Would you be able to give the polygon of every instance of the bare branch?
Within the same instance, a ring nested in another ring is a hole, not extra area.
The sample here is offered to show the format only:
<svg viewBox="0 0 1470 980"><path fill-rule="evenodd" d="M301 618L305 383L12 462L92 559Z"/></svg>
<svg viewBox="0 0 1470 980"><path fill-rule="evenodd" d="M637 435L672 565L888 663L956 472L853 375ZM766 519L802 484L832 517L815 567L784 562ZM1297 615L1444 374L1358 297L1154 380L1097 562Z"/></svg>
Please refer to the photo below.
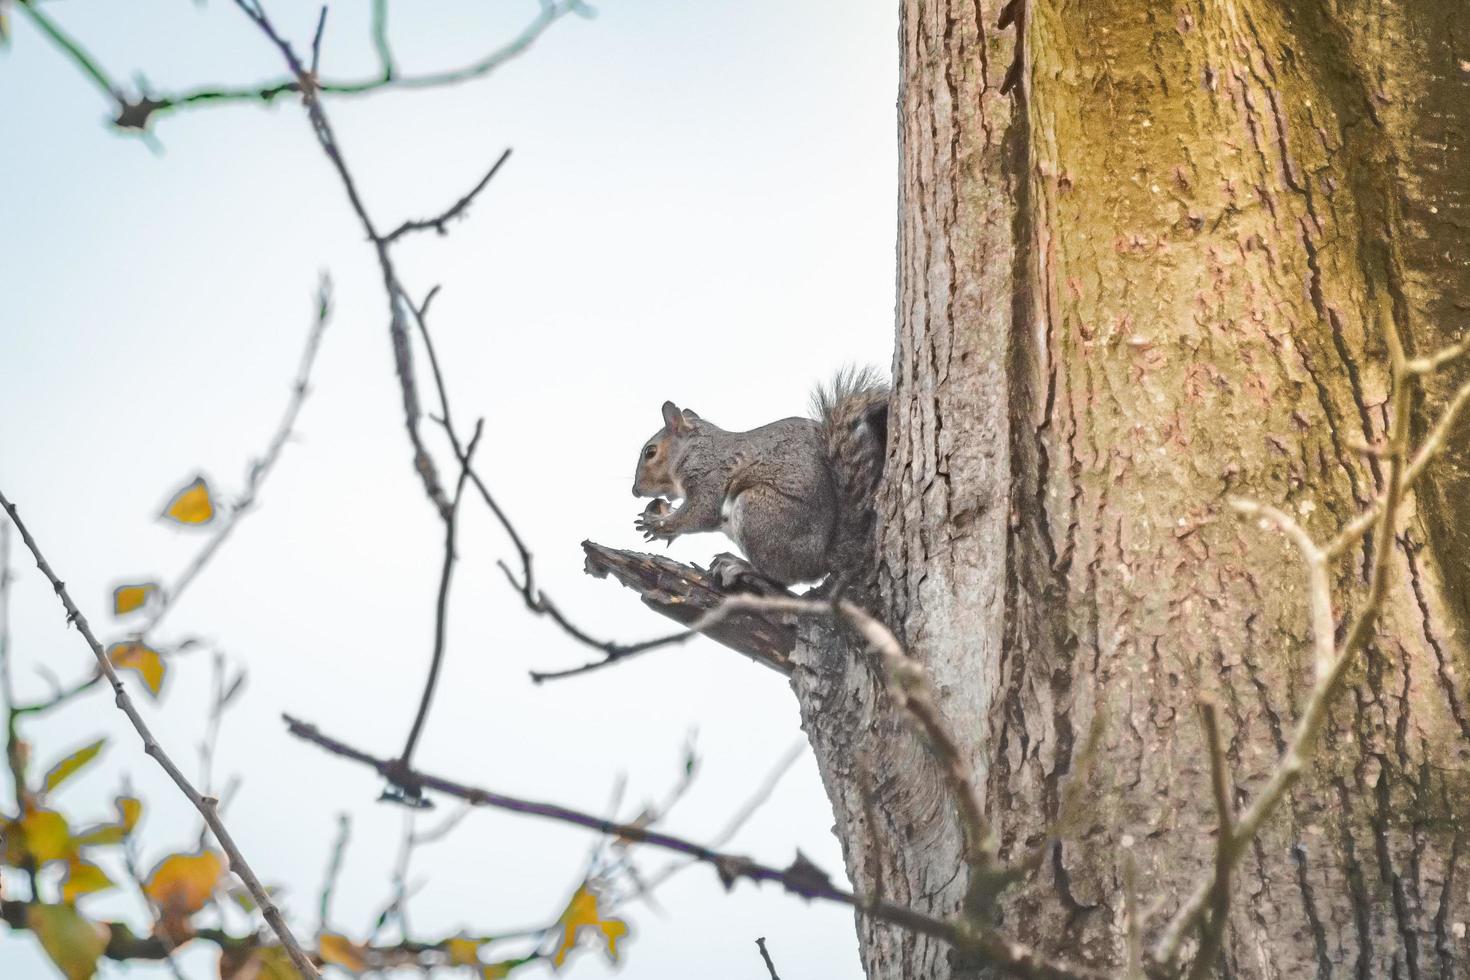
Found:
<svg viewBox="0 0 1470 980"><path fill-rule="evenodd" d="M154 759L206 821L229 860L231 869L250 892L263 916L288 952L301 975L309 980L314 980L320 975L309 957L298 943L281 913L241 853L217 812L217 801L199 793L156 739L136 708L125 687L85 618L68 593L63 582L55 575L11 502L0 492L0 504L9 516L35 560L38 568L51 584L66 611L68 623L74 623L91 649L100 669L113 689L117 706L127 716L143 743L145 753Z"/></svg>
<svg viewBox="0 0 1470 980"><path fill-rule="evenodd" d="M1442 452L1451 431L1470 403L1470 382L1466 382L1456 392L1448 405L1424 439L1415 455L1404 469L1403 482L1404 486L1412 486L1428 465ZM1384 498L1380 496L1362 512L1346 524L1324 549L1328 557L1336 557L1347 551L1372 527L1383 510Z"/></svg>
<svg viewBox="0 0 1470 980"><path fill-rule="evenodd" d="M22 2L16 5L48 39L65 53L100 90L121 106L126 104L122 89L110 77L91 54L85 50L80 43L65 32L39 9L39 5L33 2Z"/></svg>
<svg viewBox="0 0 1470 980"><path fill-rule="evenodd" d="M1335 615L1333 611L1329 570L1329 556L1294 519L1278 508L1239 498L1232 498L1229 505L1241 516L1258 518L1263 527L1274 528L1284 533L1298 548L1307 567L1309 599L1314 645L1315 674L1319 678L1329 672L1335 657Z"/></svg>
<svg viewBox="0 0 1470 980"><path fill-rule="evenodd" d="M7 519L0 522L0 702L8 715L15 703L11 672L9 607L10 593L13 577L10 567L11 525Z"/></svg>
<svg viewBox="0 0 1470 980"><path fill-rule="evenodd" d="M1228 920L1231 899L1229 850L1234 831L1233 807L1231 801L1227 760L1219 729L1216 704L1205 699L1199 706L1201 723L1211 770L1211 782L1218 820L1214 883L1210 897L1210 910L1204 926L1200 947L1188 976L1189 980L1202 980L1213 973L1223 942Z"/></svg>
<svg viewBox="0 0 1470 980"><path fill-rule="evenodd" d="M775 765L755 791L735 813L726 824L710 841L708 846L719 849L729 842L770 797L779 782L794 764L805 752L807 748L805 741L799 741L793 745ZM668 879L696 862L689 860L675 859L640 883L639 895L648 895Z"/></svg>
<svg viewBox="0 0 1470 980"><path fill-rule="evenodd" d="M478 194L488 185L511 154L511 148L506 148L487 172L474 187L440 215L427 219L412 221L406 221L383 239L384 244L391 244L405 235L415 231L432 229L441 235L447 234L447 223L463 214L468 208Z"/></svg>
<svg viewBox="0 0 1470 980"><path fill-rule="evenodd" d="M331 906L351 832L351 817L345 812L338 815L338 829L320 894L319 905L318 934L324 932L329 928L331 920Z"/></svg>
<svg viewBox="0 0 1470 980"><path fill-rule="evenodd" d="M403 400L405 425L414 453L414 467L419 474L427 495L443 520L448 518L450 503L439 477L436 464L424 443L418 427L422 416L403 306L413 309L391 260L388 246L371 219L342 153L319 98L321 85L298 85L314 132L322 149L337 172L350 204L375 248L388 299L390 336ZM258 3L235 0L236 5L266 36L278 49L295 77L299 80L308 74L289 43L280 36Z"/></svg>
<svg viewBox="0 0 1470 980"><path fill-rule="evenodd" d="M1122 857L1122 868L1124 899L1126 961L1125 980L1145 980L1143 965L1141 932L1143 917L1138 906L1136 863L1131 850L1125 850Z"/></svg>
<svg viewBox="0 0 1470 980"><path fill-rule="evenodd" d="M331 277L323 272L318 284L313 322L302 353L286 407L262 456L250 462L243 492L190 562L173 582L162 593L162 601L138 631L139 637L146 637L154 631L230 536L244 516L254 509L264 483L274 469L286 445L294 435L295 427L304 403L310 392L309 383L322 338L333 316L333 291Z"/></svg>
<svg viewBox="0 0 1470 980"><path fill-rule="evenodd" d="M851 624L879 657L888 679L890 692L896 703L914 722L925 737L938 760L960 814L965 835L967 861L978 868L988 868L994 859L987 821L971 778L971 768L939 707L932 687L922 666L907 653L892 631L875 616L848 600L832 602L790 597L740 595L727 596L719 611L725 615L744 610L762 612L778 611L829 616L839 615ZM692 629L700 629L703 624L698 622Z"/></svg>
<svg viewBox="0 0 1470 980"><path fill-rule="evenodd" d="M372 21L372 40L382 71L381 78L386 81L390 80L394 77L395 71L388 36L388 0L373 0Z"/></svg>
<svg viewBox="0 0 1470 980"><path fill-rule="evenodd" d="M759 937L755 941L769 974L770 980L780 980L778 973L766 946L764 937Z"/></svg>
<svg viewBox="0 0 1470 980"><path fill-rule="evenodd" d="M1424 375L1431 374L1448 364L1470 352L1470 335L1458 342L1426 357L1409 360L1405 365L1405 370L1411 374Z"/></svg>
<svg viewBox="0 0 1470 980"><path fill-rule="evenodd" d="M464 455L457 487L445 524L444 554L436 604L434 640L429 671L417 713L406 741L401 760L405 768L409 765L428 714L442 664L446 643L449 592L454 565L457 559L456 542L459 509L473 456L483 432L483 419L479 419Z"/></svg>
<svg viewBox="0 0 1470 980"><path fill-rule="evenodd" d="M338 174L350 204L375 249L390 308L390 336L403 403L405 425L414 453L414 464L428 497L451 535L460 490L452 504L443 487L435 461L425 445L420 430L422 412L406 319L411 316L417 325L428 356L440 405L440 419L461 469L461 489L467 476L513 541L521 557L525 575L524 587L518 586L531 610L549 615L578 641L608 648L572 625L542 594L534 591L529 550L478 474L474 473L469 455L455 429L445 382L425 317L437 286L420 305L413 303L390 257L392 242L401 235L420 226L438 226L464 212L478 193L487 185L508 156L504 153L479 184L441 216L424 222L409 222L388 236L380 235L358 190L321 103L322 85L302 85L301 92L317 140ZM301 79L306 73L290 44L277 32L259 3L236 0L236 4L278 49L292 72ZM437 640L425 697L406 744L405 763L411 755L424 721L424 715L443 653L442 642ZM555 16L581 6L571 0L561 4L546 3L543 10Z"/></svg>
<svg viewBox="0 0 1470 980"><path fill-rule="evenodd" d="M1033 949L1000 936L993 928L976 922L942 919L887 901L851 893L832 884L829 878L800 856L786 869L771 867L636 824L621 823L551 803L532 801L470 786L402 766L397 760L381 759L322 733L312 724L284 715L290 733L341 757L366 765L388 779L406 781L418 789L443 793L469 803L578 826L591 831L682 854L713 867L727 888L740 879L775 883L807 899L820 899L847 905L864 914L933 937L974 952L1024 977L1046 980L1092 980L1106 975L1089 968L1052 961Z"/></svg>
<svg viewBox="0 0 1470 980"><path fill-rule="evenodd" d="M321 8L311 47L312 56L310 74L314 85L319 70L321 46L328 12L328 7L324 4Z"/></svg>
<svg viewBox="0 0 1470 980"><path fill-rule="evenodd" d="M1393 382L1388 415L1390 427L1383 454L1388 463L1384 489L1376 502L1346 525L1321 553L1309 579L1318 667L1315 680L1284 754L1258 794L1239 819L1232 834L1217 849L1217 859L1211 872L1195 889L1166 928L1154 948L1153 959L1167 969L1173 965L1186 935L1203 920L1221 878L1230 874L1262 825L1309 766L1325 721L1327 708L1344 684L1347 671L1369 639L1385 596L1400 506L1404 496L1431 461L1443 450L1451 427L1470 397L1470 382L1460 388L1411 459L1411 384L1422 363L1447 363L1452 357L1437 355L1419 363L1406 359L1399 328L1390 309L1382 314ZM1325 571L1325 561L1342 553L1371 528L1374 534L1368 587L1357 614L1345 631L1344 639L1325 656L1320 652L1322 634L1333 624ZM1279 517L1270 520L1291 533Z"/></svg>
<svg viewBox="0 0 1470 980"><path fill-rule="evenodd" d="M656 556L625 553L584 542L589 573L610 572L640 591L646 604L689 625L688 631L640 644L635 653L684 641L693 635L706 633L725 644L748 653L752 634L745 628L732 630L727 624L738 614L778 612L829 616L840 615L859 632L882 661L895 702L915 721L936 755L959 811L965 833L967 861L983 873L994 873L994 851L985 817L971 778L971 768L941 712L922 666L910 657L894 635L882 622L849 600L823 601L781 595L720 594L708 581L697 583L705 593L692 602L689 588L699 571ZM606 666L629 655L610 653L601 661L555 675L533 674L534 679L583 673ZM662 601L664 577L673 574L684 589L673 593L673 601ZM792 632L789 647L781 651L782 660L795 643ZM771 627L770 621L762 618L758 622Z"/></svg>
<svg viewBox="0 0 1470 980"><path fill-rule="evenodd" d="M170 972L176 980L186 980L173 954L177 948L177 944L169 930L160 928L162 917L158 903L148 894L144 882L144 878L139 869L137 857L137 842L135 836L129 835L123 842L123 864L131 882L147 909L153 923L153 933L163 944L164 960ZM131 787L125 779L123 796L131 796Z"/></svg>
<svg viewBox="0 0 1470 980"><path fill-rule="evenodd" d="M587 17L591 10L578 0L542 1L538 13L514 38L477 60L458 68L415 75L397 75L388 45L386 0L374 0L372 39L381 69L377 75L361 79L321 79L316 75L321 29L317 33L310 73L294 72L287 77L253 85L234 87L206 87L175 93L158 93L142 90L131 97L83 46L39 11L39 4L30 1L16 4L46 37L72 61L117 108L113 124L122 129L145 132L153 118L187 108L250 102L269 104L285 94L304 93L307 88L329 97L357 97L394 89L420 90L451 86L484 77L529 49L555 23L571 12ZM259 5L252 3L248 12L259 13Z"/></svg>
<svg viewBox="0 0 1470 980"><path fill-rule="evenodd" d="M703 634L788 677L793 669L790 656L796 641L795 631L788 625L755 612L724 607L728 597L704 571L657 555L623 551L583 541L587 573L597 577L612 576L622 584L640 594L646 606L687 626L685 630L633 644L601 643L586 637L583 644L604 651L603 659L561 672L532 672L532 680L540 681L588 673L652 650L689 641L694 635ZM546 601L547 609L554 618L560 615Z"/></svg>

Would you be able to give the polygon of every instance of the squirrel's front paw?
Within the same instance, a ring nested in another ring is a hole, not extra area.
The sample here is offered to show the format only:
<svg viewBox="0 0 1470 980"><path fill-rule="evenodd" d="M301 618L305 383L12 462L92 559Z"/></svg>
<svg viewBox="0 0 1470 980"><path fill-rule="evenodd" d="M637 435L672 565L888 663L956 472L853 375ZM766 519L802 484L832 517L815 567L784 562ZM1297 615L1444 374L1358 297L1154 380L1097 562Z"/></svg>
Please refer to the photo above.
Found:
<svg viewBox="0 0 1470 980"><path fill-rule="evenodd" d="M669 503L662 498L654 498L634 522L635 529L644 535L646 542L661 538L671 540L675 535L668 530L667 517L671 509Z"/></svg>

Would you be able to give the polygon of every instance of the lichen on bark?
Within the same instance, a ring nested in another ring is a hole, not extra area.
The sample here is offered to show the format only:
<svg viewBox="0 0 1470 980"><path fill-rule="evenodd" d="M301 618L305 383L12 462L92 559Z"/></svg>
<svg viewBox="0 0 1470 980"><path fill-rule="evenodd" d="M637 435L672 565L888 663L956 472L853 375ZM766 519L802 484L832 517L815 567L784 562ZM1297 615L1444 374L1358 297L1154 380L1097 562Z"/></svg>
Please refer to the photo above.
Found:
<svg viewBox="0 0 1470 980"><path fill-rule="evenodd" d="M1392 321L1417 353L1440 347L1470 327L1470 13L1449 2L1185 2L1027 0L1016 32L996 30L1000 4L907 0L903 3L898 308L889 468L882 509L880 599L888 621L933 675L1008 857L1046 843L1072 780L1085 777L1086 811L1068 821L1040 870L1002 899L997 920L1019 939L1091 964L1117 966L1122 955L1122 858L1133 855L1142 891L1168 910L1209 868L1215 819L1195 706L1204 695L1222 704L1235 802L1247 802L1273 768L1311 677L1303 572L1285 541L1232 518L1225 499L1240 493L1282 506L1323 539L1382 491L1383 467L1363 449L1384 435L1390 380L1383 332ZM1453 976L1470 962L1463 814L1470 812L1470 659L1463 640L1470 601L1470 455L1459 447L1440 463L1401 516L1388 603L1362 664L1332 713L1318 761L1239 868L1222 976ZM958 910L965 892L958 823L923 747L893 715L871 666L836 633L811 628L796 649L794 678L856 886L936 913ZM962 976L976 971L936 943L863 921L858 926L869 977ZM1371 555L1361 548L1335 566L1338 608L1351 613ZM1095 721L1102 731L1094 765L1079 777L1078 746ZM1428 418L1460 376L1448 372L1415 409ZM998 92L1019 40L1024 54L1017 91Z"/></svg>

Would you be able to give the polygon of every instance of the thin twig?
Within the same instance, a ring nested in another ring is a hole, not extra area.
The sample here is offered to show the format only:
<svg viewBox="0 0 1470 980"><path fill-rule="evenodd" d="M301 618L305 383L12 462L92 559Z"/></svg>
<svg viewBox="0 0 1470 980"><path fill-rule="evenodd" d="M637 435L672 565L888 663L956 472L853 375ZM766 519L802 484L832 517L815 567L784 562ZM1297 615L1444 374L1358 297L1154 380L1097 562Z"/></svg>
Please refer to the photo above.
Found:
<svg viewBox="0 0 1470 980"><path fill-rule="evenodd" d="M499 565L513 587L520 591L533 611L546 615L559 625L564 631L587 647L600 650L604 653L603 658L574 667L550 671L529 671L530 680L538 684L551 680L559 680L599 671L647 652L687 642L724 617L705 624L700 630L688 629L632 643L622 643L599 640L583 631L564 617L558 608L544 592L538 592L534 598L529 597L503 562Z"/></svg>
<svg viewBox="0 0 1470 980"><path fill-rule="evenodd" d="M226 516L221 517L213 532L170 586L159 590L161 601L134 634L138 642L147 642L149 636L178 603L180 597L213 559L245 514L253 510L266 480L275 467L286 445L294 435L296 423L310 390L309 382L324 332L332 317L332 283L329 275L323 272L318 285L313 322L302 353L285 410L262 457L249 462L244 491ZM48 699L23 705L12 704L12 715L41 714L61 705L97 686L104 676L99 669L66 688L57 687Z"/></svg>
<svg viewBox="0 0 1470 980"><path fill-rule="evenodd" d="M324 333L333 316L333 290L330 276L323 272L318 284L313 322L302 353L286 407L262 456L250 462L243 492L229 512L178 577L162 593L162 600L138 631L138 637L146 637L154 631L231 535L244 515L254 509L265 481L274 469L292 435L304 403L310 392L310 378Z"/></svg>
<svg viewBox="0 0 1470 980"><path fill-rule="evenodd" d="M414 453L413 462L429 499L443 519L448 519L450 503L439 477L437 466L423 441L419 428L422 415L403 306L410 305L389 254L389 249L369 214L345 160L320 100L320 86L299 86L310 122L320 145L336 171L353 209L375 249L389 304L389 325L396 370L402 395L405 425ZM281 37L258 3L235 0L236 5L266 36L282 55L293 74L300 80L307 71L289 43Z"/></svg>
<svg viewBox="0 0 1470 980"><path fill-rule="evenodd" d="M1228 762L1219 729L1217 707L1207 698L1199 704L1201 723L1211 770L1211 783L1218 820L1214 884L1210 898L1210 909L1203 928L1200 946L1188 975L1188 980L1202 980L1213 973L1223 942L1228 920L1231 900L1229 851L1234 832L1234 819L1230 793Z"/></svg>
<svg viewBox="0 0 1470 980"><path fill-rule="evenodd" d="M7 519L0 522L0 700L7 715L13 709L15 702L11 672L9 604L13 576L10 568L11 526Z"/></svg>
<svg viewBox="0 0 1470 980"><path fill-rule="evenodd" d="M403 403L405 425L414 453L413 461L428 496L444 522L449 520L451 504L439 477L438 468L419 431L422 412L404 307L418 326L430 364L440 403L440 418L457 460L516 548L524 571L521 583L502 565L530 611L548 616L577 641L618 658L669 642L668 638L630 646L601 641L572 624L550 600L535 588L531 551L479 475L470 468L463 445L453 426L448 395L425 316L436 287L420 306L413 303L393 263L390 246L410 231L431 227L443 232L448 221L462 214L496 174L511 152L507 149L476 186L438 217L404 223L387 235L379 233L352 176L321 101L321 94L334 90L330 83L316 82L308 86L298 85L318 142L335 169L349 201L375 251L389 302L389 330ZM234 1L279 50L293 74L299 79L307 73L291 46L276 30L258 2ZM579 0L551 3L542 4L547 24L568 12L588 12ZM412 78L398 78L391 83L411 86L417 84ZM373 85L391 84L382 78Z"/></svg>
<svg viewBox="0 0 1470 980"><path fill-rule="evenodd" d="M508 150L473 189L439 217L423 222L408 222L390 235L380 235L353 178L319 97L326 84L300 87L315 137L337 173L350 204L374 248L390 307L389 329L403 405L405 425L414 453L414 467L450 535L460 491L456 491L456 503L451 503L443 487L435 461L425 445L420 430L422 412L407 323L409 316L416 322L428 356L440 404L440 418L461 469L461 488L467 475L511 538L526 568L526 602L534 609L538 601L531 591L530 552L477 473L473 471L468 452L454 429L445 382L425 319L432 291L421 306L413 303L393 263L390 247L399 236L420 226L438 227L462 213L493 177L508 156ZM259 3L235 0L237 6L274 44L295 76L302 77L305 70L290 44L275 29ZM416 745L442 657L442 592L441 588L441 616L436 631L436 644L424 701L406 743L404 759L407 763ZM544 9L553 19L580 6L576 1L559 4L547 3ZM557 611L551 615L573 635L585 642L596 642L571 626Z"/></svg>
<svg viewBox="0 0 1470 980"><path fill-rule="evenodd" d="M780 980L778 973L766 946L766 942L764 937L759 937L755 941L769 974L770 980Z"/></svg>
<svg viewBox="0 0 1470 980"><path fill-rule="evenodd" d="M169 930L160 927L162 920L161 910L158 905L148 893L138 866L136 839L130 834L123 842L122 853L124 867L134 887L146 906L153 923L153 934L163 942L165 955L164 960L175 980L186 980L174 956L177 945ZM132 791L125 781L123 795L130 796Z"/></svg>
<svg viewBox="0 0 1470 980"><path fill-rule="evenodd" d="M708 847L717 848L724 847L769 799L779 782L807 749L806 743L801 741L794 744L777 762L752 794L731 817L723 828L711 838ZM649 894L674 875L696 863L691 860L681 860L675 859L641 882L638 894L642 896Z"/></svg>
<svg viewBox="0 0 1470 980"><path fill-rule="evenodd" d="M1005 938L989 926L971 921L942 919L890 902L852 893L833 885L827 877L801 858L785 869L763 865L741 856L723 853L685 839L633 824L621 823L551 803L532 801L470 786L400 765L397 760L379 758L322 733L315 725L284 715L290 733L331 753L372 768L385 778L405 781L417 789L437 792L474 804L578 826L591 831L682 854L712 866L728 888L740 879L775 883L804 898L826 900L852 907L864 914L974 952L1022 976L1047 980L1098 980L1107 975L1087 967L1055 962L1032 948Z"/></svg>
<svg viewBox="0 0 1470 980"><path fill-rule="evenodd" d="M1405 486L1412 486L1429 463L1440 454L1452 429L1470 403L1470 381L1459 387L1439 419L1424 438L1413 458L1404 469L1403 482ZM1373 525L1382 511L1384 499L1381 495L1341 529L1337 535L1322 550L1330 557L1338 557L1354 545Z"/></svg>
<svg viewBox="0 0 1470 980"><path fill-rule="evenodd" d="M406 221L384 238L384 244L391 244L403 236L415 231L433 229L442 235L447 233L447 223L463 214L468 208L478 194L488 185L511 154L511 148L506 148L487 172L474 187L441 214L427 219Z"/></svg>
<svg viewBox="0 0 1470 980"><path fill-rule="evenodd" d="M1229 501L1230 506L1241 516L1258 518L1263 526L1281 531L1290 539L1299 551L1308 570L1309 600L1313 640L1315 676L1319 678L1329 672L1336 655L1335 622L1331 599L1329 556L1294 519L1278 508L1245 499L1236 498Z"/></svg>
<svg viewBox="0 0 1470 980"><path fill-rule="evenodd" d="M1142 918L1138 905L1136 861L1131 850L1125 849L1122 858L1122 876L1123 880L1126 958L1124 980L1145 980L1142 955Z"/></svg>
<svg viewBox="0 0 1470 980"><path fill-rule="evenodd" d="M1164 930L1154 948L1153 960L1171 970L1185 938L1204 918L1221 877L1230 874L1263 824L1308 767L1325 723L1327 709L1344 684L1348 669L1367 643L1383 603L1395 542L1398 509L1405 494L1445 445L1448 432L1470 396L1470 382L1460 388L1411 460L1411 381L1420 374L1405 356L1400 333L1391 311L1383 313L1392 379L1389 416L1390 428L1384 453L1387 463L1384 489L1377 500L1349 523L1319 553L1326 559L1340 554L1371 529L1374 533L1368 587L1360 609L1346 630L1344 638L1324 659L1321 636L1334 621L1328 578L1313 568L1309 579L1318 665L1315 681L1285 752L1250 806L1240 816L1226 846L1217 847L1217 859L1209 875L1201 881ZM1290 522L1260 506L1242 508L1237 502L1237 511L1265 516L1269 522L1293 535ZM1309 555L1318 547L1303 534L1298 537L1298 547ZM1449 359L1433 356L1425 363L1447 363Z"/></svg>
<svg viewBox="0 0 1470 980"><path fill-rule="evenodd" d="M331 851L331 855L324 879L319 901L318 935L329 929L331 920L331 906L351 833L351 817L345 812L338 815L338 831Z"/></svg>
<svg viewBox="0 0 1470 980"><path fill-rule="evenodd" d="M363 79L319 79L314 58L309 84L300 73L259 84L235 87L209 86L177 93L157 93L144 89L130 97L83 46L40 12L38 3L24 2L17 5L54 44L117 106L113 124L122 129L145 131L154 117L183 109L244 102L272 103L279 97L309 89L329 97L357 97L395 89L418 90L452 86L486 76L530 48L554 24L569 13L587 14L590 10L579 0L543 1L537 14L514 38L480 58L459 68L416 75L397 75L388 46L386 1L375 0L373 19L373 45L380 64L379 74Z"/></svg>
<svg viewBox="0 0 1470 980"><path fill-rule="evenodd" d="M416 810L405 810L403 814L403 828L400 838L399 848L391 876L392 896L376 917L368 939L369 944L374 942L391 919L397 918L400 935L406 938L408 931L406 912L408 894L407 877L409 864L414 844L413 826L418 814Z"/></svg>
<svg viewBox="0 0 1470 980"><path fill-rule="evenodd" d="M144 752L155 760L209 825L229 861L230 867L249 891L257 906L304 978L314 980L320 975L309 956L298 943L281 913L247 862L218 814L218 801L200 794L156 739L136 708L123 683L79 608L74 603L64 584L53 572L13 504L0 492L0 503L21 535L22 540L34 558L38 568L53 587L66 611L68 623L75 624L93 653L102 672L113 689L117 706L126 715L143 742Z"/></svg>
<svg viewBox="0 0 1470 980"><path fill-rule="evenodd" d="M963 753L940 709L922 666L907 654L893 633L881 621L847 599L830 602L793 597L732 594L690 626L688 630L637 645L642 650L680 643L709 630L736 612L782 612L843 617L858 631L884 664L890 690L898 704L921 729L935 753L960 813L965 838L967 860L981 873L993 872L994 850L982 808ZM570 673L583 672L606 665L607 660L573 669Z"/></svg>
<svg viewBox="0 0 1470 980"><path fill-rule="evenodd" d="M372 21L372 42L382 70L381 77L384 81L391 81L395 73L394 65L388 38L388 0L373 0Z"/></svg>
<svg viewBox="0 0 1470 980"><path fill-rule="evenodd" d="M977 867L988 866L994 858L987 822L971 777L971 769L958 742L938 706L937 699L923 667L907 653L892 631L876 617L847 599L832 602L792 597L743 595L731 595L713 613L701 619L689 632L703 631L735 611L779 612L842 617L850 623L878 656L885 669L891 694L900 708L917 724L933 750L960 814L968 862Z"/></svg>
<svg viewBox="0 0 1470 980"><path fill-rule="evenodd" d="M459 509L473 456L483 433L484 419L479 419L476 424L474 432L465 453L455 494L445 524L444 554L436 603L434 640L429 671L420 703L401 756L401 762L406 767L410 765L412 756L422 732L433 697L442 664L446 643L449 593L453 570L457 558L456 543Z"/></svg>
<svg viewBox="0 0 1470 980"><path fill-rule="evenodd" d="M1470 335L1456 343L1446 347L1427 357L1408 360L1404 366L1406 371L1412 374L1425 375L1434 373L1442 367L1463 356L1470 351Z"/></svg>
<svg viewBox="0 0 1470 980"><path fill-rule="evenodd" d="M321 48L328 11L328 7L324 4L321 8L318 21L311 46L312 55L311 60L310 74L314 85L319 69Z"/></svg>
<svg viewBox="0 0 1470 980"><path fill-rule="evenodd" d="M126 103L121 88L110 78L93 56L88 53L79 43L41 12L37 3L24 1L16 5L48 39L65 53L102 92L121 105Z"/></svg>

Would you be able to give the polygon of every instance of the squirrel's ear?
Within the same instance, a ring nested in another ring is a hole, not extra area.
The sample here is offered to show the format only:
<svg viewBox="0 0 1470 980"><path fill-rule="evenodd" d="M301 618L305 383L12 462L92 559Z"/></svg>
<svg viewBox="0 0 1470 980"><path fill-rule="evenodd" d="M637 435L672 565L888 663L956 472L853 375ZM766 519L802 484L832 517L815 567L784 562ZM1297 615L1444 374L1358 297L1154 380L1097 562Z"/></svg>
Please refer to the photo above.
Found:
<svg viewBox="0 0 1470 980"><path fill-rule="evenodd" d="M700 420L701 417L694 411L687 408L683 410L683 414L686 419L693 420Z"/></svg>
<svg viewBox="0 0 1470 980"><path fill-rule="evenodd" d="M666 401L662 407L662 414L665 425L672 434L679 435L689 434L693 430L693 421L700 417L690 410L681 410L671 401Z"/></svg>

